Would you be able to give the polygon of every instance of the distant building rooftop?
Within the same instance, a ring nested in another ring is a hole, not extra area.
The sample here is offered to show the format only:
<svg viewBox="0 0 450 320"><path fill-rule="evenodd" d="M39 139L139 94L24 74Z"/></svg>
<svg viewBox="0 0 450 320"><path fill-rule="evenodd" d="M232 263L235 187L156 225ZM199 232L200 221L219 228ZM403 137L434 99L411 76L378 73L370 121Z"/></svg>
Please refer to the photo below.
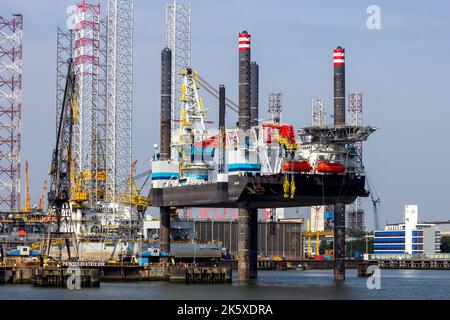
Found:
<svg viewBox="0 0 450 320"><path fill-rule="evenodd" d="M450 237L450 220L446 220L448 221L442 221L424 222L426 223L435 224L441 231L441 236L446 237Z"/></svg>
<svg viewBox="0 0 450 320"><path fill-rule="evenodd" d="M437 225L440 224L438 225L442 224L446 224L450 225L450 220L446 220L448 221L436 221L424 222L422 223L429 224L435 224Z"/></svg>

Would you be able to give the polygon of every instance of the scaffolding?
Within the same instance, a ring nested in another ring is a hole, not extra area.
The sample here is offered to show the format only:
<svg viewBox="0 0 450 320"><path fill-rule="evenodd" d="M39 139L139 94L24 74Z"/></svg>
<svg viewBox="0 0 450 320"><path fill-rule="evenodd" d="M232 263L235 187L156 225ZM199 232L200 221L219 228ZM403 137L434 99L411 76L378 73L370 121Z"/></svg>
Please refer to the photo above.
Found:
<svg viewBox="0 0 450 320"><path fill-rule="evenodd" d="M363 122L362 121L362 93L360 92L352 92L348 94L348 104L349 120L348 124L351 125L358 126L362 126Z"/></svg>
<svg viewBox="0 0 450 320"><path fill-rule="evenodd" d="M315 206L311 207L311 211L310 230L306 230L311 233L308 236L308 247L307 254L309 258L311 256L311 234L317 237L316 238L316 242L315 255L319 255L320 236L320 232L325 231L324 220L325 222L325 206ZM312 127L322 127L325 125L324 120L324 100L320 98L312 99Z"/></svg>
<svg viewBox="0 0 450 320"><path fill-rule="evenodd" d="M134 5L133 0L109 0L108 4L107 55L107 113L106 118L107 122L106 131L106 197L112 211L112 224L117 225L123 222L128 211L131 220L131 207L127 207L122 198L127 189L127 181L131 175L132 159L132 115L133 93L133 33Z"/></svg>
<svg viewBox="0 0 450 320"><path fill-rule="evenodd" d="M275 123L279 123L283 120L281 119L282 115L282 93L278 92L273 92L269 94L269 109L268 111L270 120L274 121Z"/></svg>
<svg viewBox="0 0 450 320"><path fill-rule="evenodd" d="M282 92L271 92L269 95L269 101L268 114L269 118L273 123L277 124L281 123L282 115ZM270 144L265 143L262 147L267 149L266 153L267 155L266 157L262 156L261 159L267 158L267 165L262 168L267 167L270 173L278 173L281 167L282 160L279 156L279 149L274 149L280 146L273 146ZM270 212L269 218L272 223L277 220L277 208L269 208ZM275 232L275 228L273 228L274 224L270 230L273 235ZM272 131L271 129L269 135L272 135ZM276 134L279 133L275 130ZM263 133L263 131L260 132Z"/></svg>
<svg viewBox="0 0 450 320"><path fill-rule="evenodd" d="M362 92L352 92L348 94L348 110L349 116L348 125L358 127L363 125L362 118ZM346 211L348 215L347 223L347 227L352 230L363 231L365 227L364 224L364 210L362 206L361 199L358 197L355 202L347 206L347 210ZM355 157L354 164L361 170L363 169L362 158L362 141L356 141L353 145Z"/></svg>
<svg viewBox="0 0 450 320"><path fill-rule="evenodd" d="M22 14L15 14L11 17L0 16L0 210L5 211L16 211L20 210L20 160L21 138L21 116L22 72L23 18Z"/></svg>
<svg viewBox="0 0 450 320"><path fill-rule="evenodd" d="M172 103L172 117L177 117L180 113L182 103L180 99L182 95L181 86L183 82L183 78L181 74L182 70L191 67L191 3L179 3L175 0L173 2L166 5L166 45L172 52L172 77L171 81ZM172 132L176 132L180 126L179 122L172 119L171 125L172 127Z"/></svg>
<svg viewBox="0 0 450 320"><path fill-rule="evenodd" d="M312 102L312 126L315 127L320 127L324 126L324 100L322 99L313 99Z"/></svg>
<svg viewBox="0 0 450 320"><path fill-rule="evenodd" d="M358 231L364 231L365 227L365 216L364 218L365 213L363 208L362 206L361 199L358 197L355 201L355 202L347 206L347 228L351 230Z"/></svg>

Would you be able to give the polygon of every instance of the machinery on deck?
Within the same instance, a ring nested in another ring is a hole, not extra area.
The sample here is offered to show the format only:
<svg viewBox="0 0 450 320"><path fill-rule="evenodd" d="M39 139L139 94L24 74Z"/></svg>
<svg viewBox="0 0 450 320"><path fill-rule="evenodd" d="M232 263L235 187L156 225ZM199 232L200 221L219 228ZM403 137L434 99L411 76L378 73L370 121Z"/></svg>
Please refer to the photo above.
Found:
<svg viewBox="0 0 450 320"><path fill-rule="evenodd" d="M187 68L180 71L183 78L181 85L181 96L180 123L179 130L174 132L172 147L178 156L177 160L180 164L180 184L195 184L208 182L210 173L213 169L212 161L214 160L215 148L208 139L213 135L206 129L205 118L207 111L203 104L203 100L199 94L200 85L198 81L198 73L190 68Z"/></svg>
<svg viewBox="0 0 450 320"><path fill-rule="evenodd" d="M147 175L147 179L145 180L143 185L139 188L137 187L135 179L136 179L136 173L137 159L132 164L131 174L128 180L127 192L123 195L122 200L124 205L132 207L136 209L140 216L137 220L142 221L145 212L147 208L151 205L149 197L141 195L141 192L147 181L150 174L150 172L143 173L139 176L143 176Z"/></svg>

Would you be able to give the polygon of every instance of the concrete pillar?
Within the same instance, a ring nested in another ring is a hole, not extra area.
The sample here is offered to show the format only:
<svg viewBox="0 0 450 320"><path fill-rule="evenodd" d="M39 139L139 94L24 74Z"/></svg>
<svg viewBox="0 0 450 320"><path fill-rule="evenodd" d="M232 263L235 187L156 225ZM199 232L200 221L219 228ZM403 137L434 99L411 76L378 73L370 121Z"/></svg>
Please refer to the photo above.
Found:
<svg viewBox="0 0 450 320"><path fill-rule="evenodd" d="M160 244L160 251L166 253L170 254L170 208L168 207L160 207L160 240L159 238ZM167 257L161 257L159 262L169 262L169 258Z"/></svg>
<svg viewBox="0 0 450 320"><path fill-rule="evenodd" d="M334 277L335 281L340 281L345 280L345 204L336 204L334 207Z"/></svg>
<svg viewBox="0 0 450 320"><path fill-rule="evenodd" d="M247 281L251 279L255 279L257 276L257 215L257 209L251 209L246 206L239 209L238 224L238 279L241 281Z"/></svg>

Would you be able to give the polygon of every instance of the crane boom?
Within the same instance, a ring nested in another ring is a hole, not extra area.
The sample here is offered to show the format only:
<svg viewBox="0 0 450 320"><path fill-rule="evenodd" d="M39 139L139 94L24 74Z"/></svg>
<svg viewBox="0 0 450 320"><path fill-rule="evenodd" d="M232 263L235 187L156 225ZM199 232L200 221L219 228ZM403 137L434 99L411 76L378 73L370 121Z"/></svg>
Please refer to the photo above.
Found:
<svg viewBox="0 0 450 320"><path fill-rule="evenodd" d="M76 100L75 91L75 76L73 68L72 59L69 59L63 102L61 109L58 127L55 147L53 153L50 174L50 189L48 193L48 198L49 206L53 211L56 217L56 232L61 232L61 221L63 208L69 205L70 193L70 168L72 133L75 117L73 104Z"/></svg>
<svg viewBox="0 0 450 320"><path fill-rule="evenodd" d="M135 177L137 164L137 160L134 160L131 165L130 176L127 182L128 188L127 186L127 191L123 196L123 204L130 205L136 207L137 211L142 214L144 213L148 206L150 206L150 202L149 197L143 196L140 193L142 188L138 189L135 181Z"/></svg>
<svg viewBox="0 0 450 320"><path fill-rule="evenodd" d="M214 97L219 100L219 91L213 86L208 83L205 79L198 75L198 80L199 84L203 86L204 89ZM225 105L232 110L237 113L239 108L239 106L231 100L229 98L225 98Z"/></svg>

